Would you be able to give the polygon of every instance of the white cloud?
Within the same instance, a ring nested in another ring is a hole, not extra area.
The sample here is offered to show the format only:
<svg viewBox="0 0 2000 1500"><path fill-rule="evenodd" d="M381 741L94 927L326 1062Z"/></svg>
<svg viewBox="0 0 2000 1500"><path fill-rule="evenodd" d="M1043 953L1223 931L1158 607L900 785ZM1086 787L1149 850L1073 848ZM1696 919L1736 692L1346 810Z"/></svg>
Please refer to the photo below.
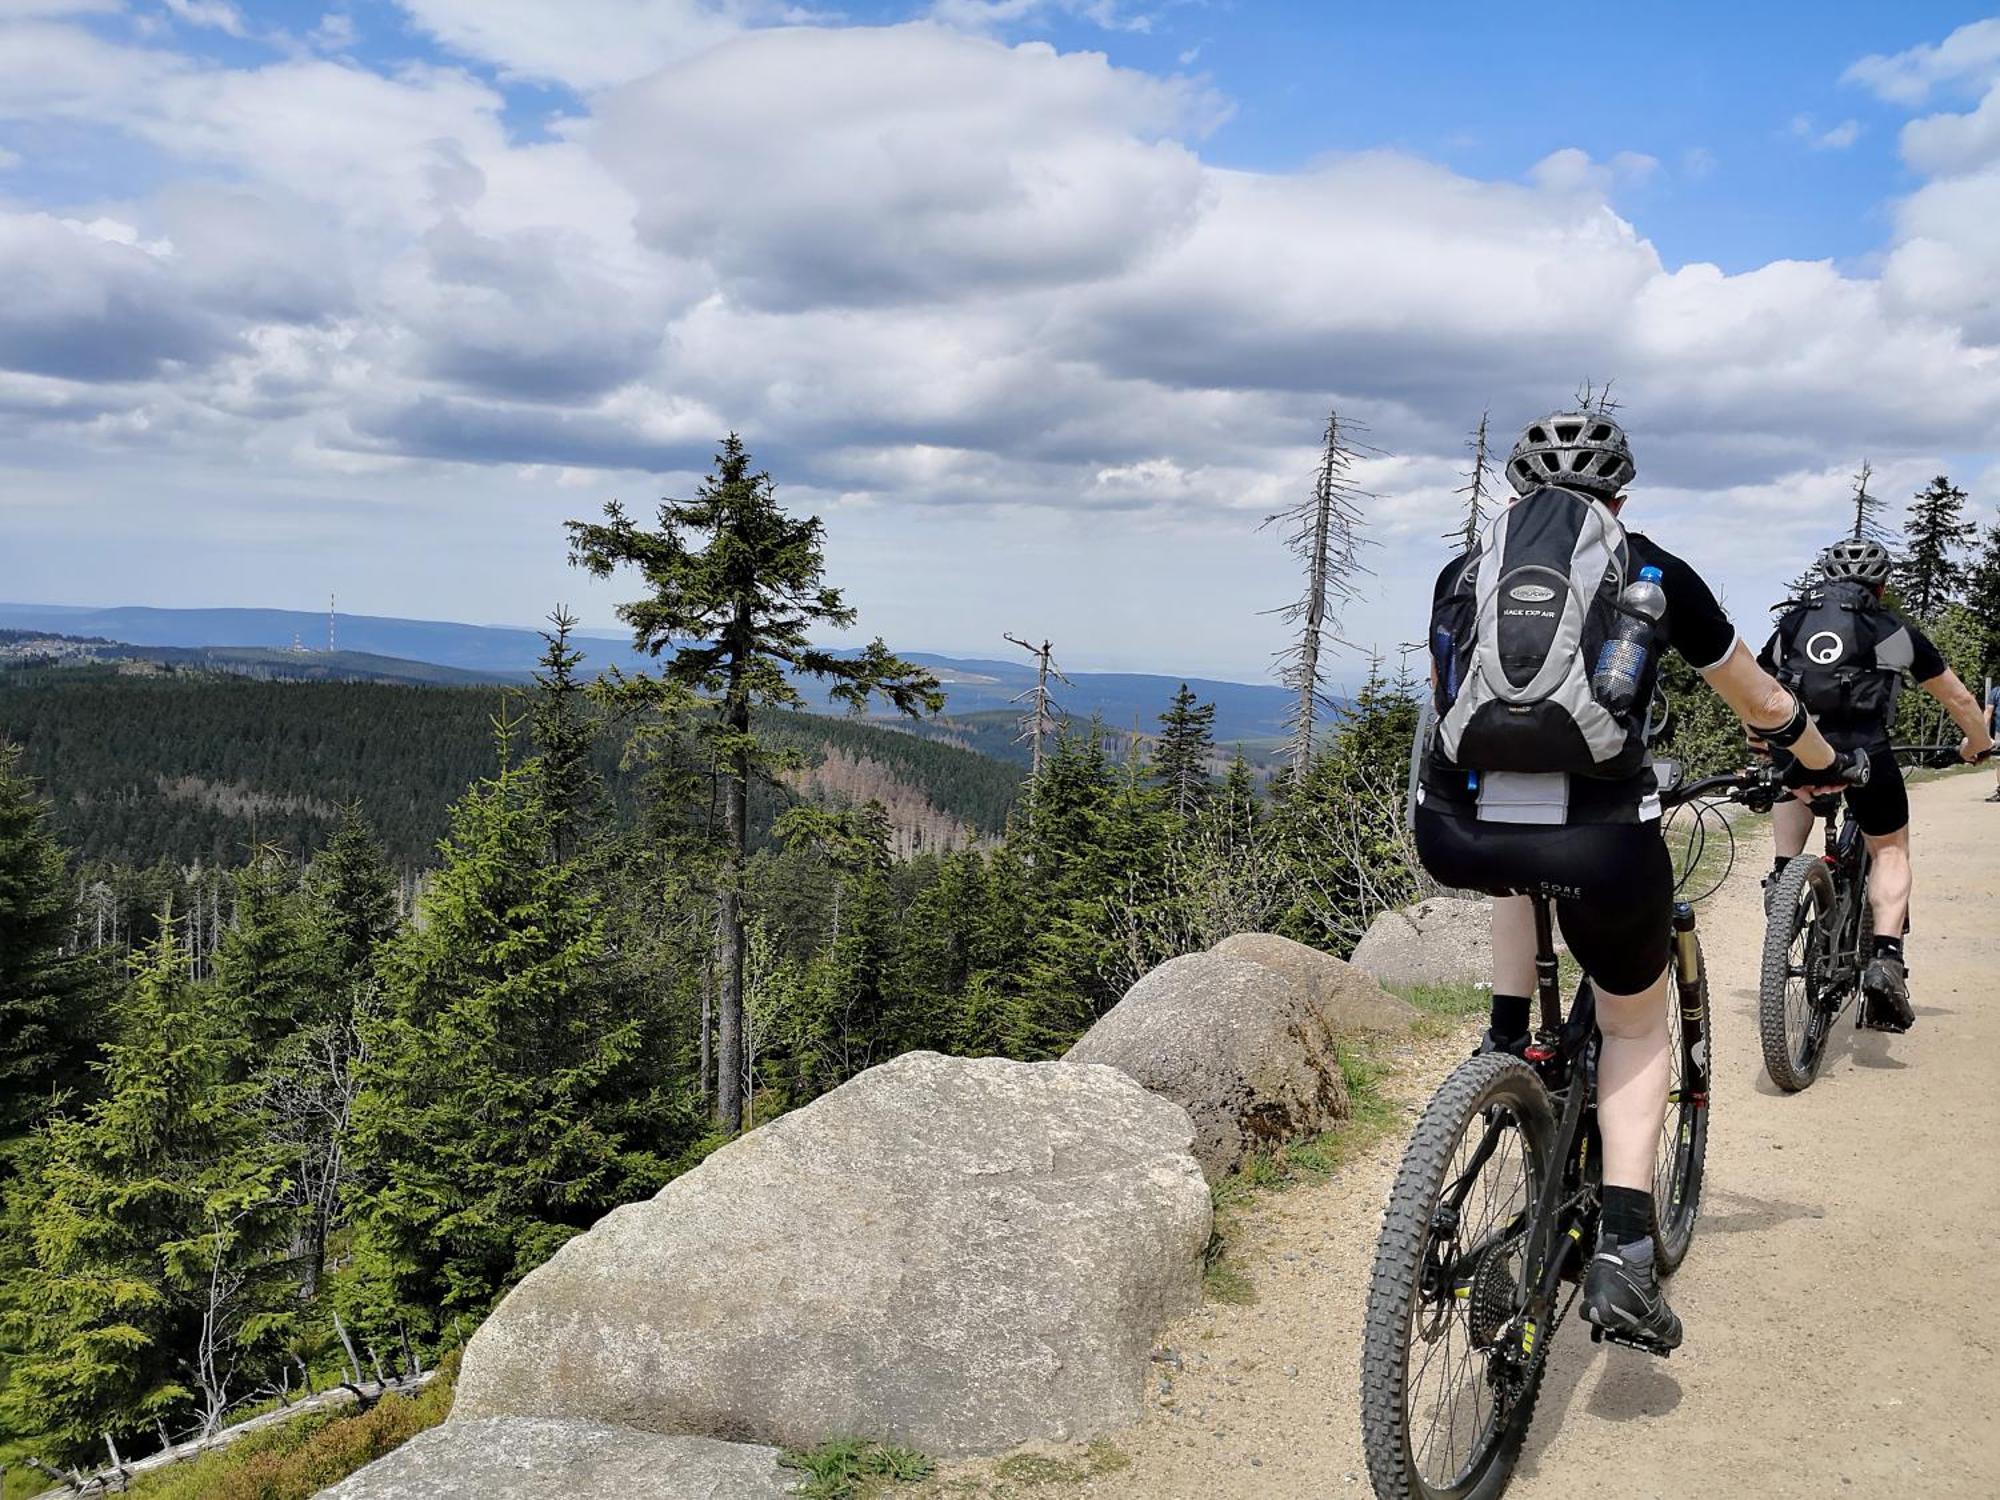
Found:
<svg viewBox="0 0 2000 1500"><path fill-rule="evenodd" d="M246 28L241 14L230 0L163 0L167 8L175 17L186 23L200 28L215 29L239 38L246 35Z"/></svg>
<svg viewBox="0 0 2000 1500"><path fill-rule="evenodd" d="M1576 148L1564 148L1545 157L1532 166L1527 176L1538 187L1553 193L1578 193L1594 196L1603 196L1619 186L1643 184L1656 174L1660 163L1653 156L1628 151L1618 153L1603 163L1595 161L1585 152Z"/></svg>
<svg viewBox="0 0 2000 1500"><path fill-rule="evenodd" d="M1859 120L1849 119L1823 131L1819 128L1810 114L1802 113L1794 116L1790 124L1790 133L1815 150L1844 150L1856 143L1863 132Z"/></svg>
<svg viewBox="0 0 2000 1500"><path fill-rule="evenodd" d="M1147 33L1152 30L1154 16L1149 11L1133 8L1119 0L932 0L927 15L940 24L978 32L993 32L1042 21L1052 11L1084 19L1107 30ZM1188 63L1190 55L1183 54L1182 66Z"/></svg>
<svg viewBox="0 0 2000 1500"><path fill-rule="evenodd" d="M19 166L23 159L19 153L4 147L0 147L0 171L9 170Z"/></svg>
<svg viewBox="0 0 2000 1500"><path fill-rule="evenodd" d="M1248 612L1288 592L1283 563L1248 527L1304 484L1326 404L1337 402L1398 456L1371 463L1384 585L1355 626L1362 639L1396 640L1452 501L1466 428L1490 405L1498 432L1565 399L1583 376L1616 376L1639 446L1641 523L1716 566L1746 600L1837 513L1852 453L1891 473L1990 448L2000 417L2000 103L1911 122L1902 143L1921 186L1899 207L1879 278L1799 260L1732 274L1702 263L1671 269L1612 199L1659 174L1648 155L1553 152L1518 182L1486 182L1401 153L1364 151L1290 172L1228 170L1203 160L1202 138L1225 109L1202 85L932 23L882 28L755 27L780 13L746 5L528 6L526 0L407 0L427 30L507 75L565 82L588 96L545 140L510 135L502 91L459 66L370 67L306 53L233 69L46 19L0 23L0 114L127 132L156 153L163 186L126 200L0 214L0 479L43 463L110 508L152 469L218 489L212 507L258 511L262 536L351 529L389 493L415 498L393 551L422 555L481 518L477 543L537 560L480 563L449 585L486 619L526 614L496 591L562 576L554 521L599 493L685 488L725 429L740 428L798 502L833 508L836 537L875 537L900 573L862 549L835 560L912 602L911 572L965 579L962 545L994 568L1076 547L1049 575L1122 580L1112 555L1192 586L1214 564L1213 613ZM1050 597L1050 624L1121 630L1165 659L1219 650L1200 619L1144 622L1140 603ZM1773 548L1718 547L1752 504L1786 520ZM1255 670L1254 623L1218 634L1239 671ZM505 502L487 496L495 466L514 474ZM1698 177L1713 159L1690 151L1679 171Z"/></svg>
<svg viewBox="0 0 2000 1500"><path fill-rule="evenodd" d="M1890 102L1914 106L1925 102L1934 88L1945 83L1985 83L2000 75L2000 18L1990 18L1963 25L1938 44L1923 44L1892 55L1869 55L1848 67L1843 80L1861 84Z"/></svg>
<svg viewBox="0 0 2000 1500"><path fill-rule="evenodd" d="M667 63L698 54L748 24L785 18L787 7L758 0L568 0L560 5L544 0L398 0L417 25L460 54L494 64L507 77L562 84L590 91L638 78Z"/></svg>

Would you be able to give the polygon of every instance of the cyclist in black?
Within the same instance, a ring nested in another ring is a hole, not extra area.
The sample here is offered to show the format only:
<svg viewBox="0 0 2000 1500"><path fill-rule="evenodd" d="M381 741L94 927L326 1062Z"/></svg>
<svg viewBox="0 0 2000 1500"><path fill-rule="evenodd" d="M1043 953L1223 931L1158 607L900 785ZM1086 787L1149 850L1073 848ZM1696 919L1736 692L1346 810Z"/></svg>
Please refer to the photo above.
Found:
<svg viewBox="0 0 2000 1500"><path fill-rule="evenodd" d="M1564 939L1593 982L1602 1043L1598 1065L1604 1189L1602 1234L1585 1280L1583 1316L1604 1328L1667 1349L1681 1342L1681 1325L1660 1291L1653 1265L1653 1172L1669 1083L1668 978L1673 873L1660 828L1659 788L1642 739L1613 775L1507 770L1475 769L1461 725L1475 676L1445 624L1482 560L1527 546L1503 521L1545 534L1550 525L1518 518L1563 515L1579 537L1556 536L1548 587L1516 582L1502 599L1491 579L1526 574L1478 571L1478 607L1501 618L1481 627L1480 645L1507 660L1508 631L1532 628L1534 611L1558 611L1564 583L1603 577L1603 558L1586 550L1599 533L1629 550L1628 579L1654 568L1665 602L1638 702L1648 701L1660 646L1679 651L1745 723L1795 752L1795 782L1836 786L1858 767L1837 757L1794 697L1757 664L1706 584L1688 564L1617 522L1634 469L1624 431L1602 413L1562 413L1531 425L1512 451L1506 473L1519 498L1475 553L1447 564L1435 589L1432 646L1440 723L1420 774L1416 843L1425 868L1445 886L1493 893L1494 995L1486 1048L1519 1051L1528 1039L1535 942L1529 892L1553 897ZM1573 690L1557 716L1556 754L1570 721L1602 729L1602 717ZM1582 569L1558 577L1565 559L1585 559Z"/></svg>
<svg viewBox="0 0 2000 1500"><path fill-rule="evenodd" d="M1845 796L1870 850L1869 898L1874 920L1873 954L1864 975L1861 1025L1898 1033L1913 1025L1903 941L1912 882L1909 848L1909 802L1901 773L1890 750L1900 688L1905 674L1942 705L1965 734L1958 753L1970 762L1993 747L1993 738L1978 702L1919 628L1880 602L1893 565L1888 550L1875 541L1843 539L1821 555L1822 589L1788 604L1758 660L1810 704L1830 743L1841 750L1866 753L1872 766L1866 784L1850 786ZM1803 850L1814 820L1804 804L1788 802L1773 810L1776 870Z"/></svg>

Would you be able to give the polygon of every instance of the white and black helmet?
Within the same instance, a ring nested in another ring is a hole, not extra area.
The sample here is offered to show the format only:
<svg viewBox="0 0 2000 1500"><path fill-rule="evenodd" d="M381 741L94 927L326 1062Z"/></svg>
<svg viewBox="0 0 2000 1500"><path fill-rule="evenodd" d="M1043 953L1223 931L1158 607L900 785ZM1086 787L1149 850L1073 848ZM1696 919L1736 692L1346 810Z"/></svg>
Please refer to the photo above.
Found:
<svg viewBox="0 0 2000 1500"><path fill-rule="evenodd" d="M1507 479L1519 496L1549 485L1559 485L1608 499L1618 494L1635 476L1636 471L1625 432L1609 416L1599 413L1562 411L1530 424L1516 443L1506 463Z"/></svg>
<svg viewBox="0 0 2000 1500"><path fill-rule="evenodd" d="M1892 568L1892 557L1885 546L1874 540L1843 539L1830 546L1821 556L1821 571L1828 581L1855 580L1872 587L1880 587L1888 581Z"/></svg>

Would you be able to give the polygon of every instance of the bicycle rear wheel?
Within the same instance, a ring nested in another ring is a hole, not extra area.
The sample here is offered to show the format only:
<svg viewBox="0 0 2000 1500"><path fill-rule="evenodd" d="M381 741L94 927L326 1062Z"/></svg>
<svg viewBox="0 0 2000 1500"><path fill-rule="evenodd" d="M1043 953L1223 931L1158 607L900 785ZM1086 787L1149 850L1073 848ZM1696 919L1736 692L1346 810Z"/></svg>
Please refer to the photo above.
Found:
<svg viewBox="0 0 2000 1500"><path fill-rule="evenodd" d="M1521 1283L1537 1197L1552 1163L1555 1124L1548 1094L1531 1068L1509 1055L1482 1055L1462 1063L1435 1095L1414 1132L1389 1200L1370 1285L1362 1362L1362 1426L1371 1475L1379 1500L1490 1500L1505 1489L1525 1437L1545 1361L1540 1350L1525 1374L1504 1353L1524 1298Z"/></svg>
<svg viewBox="0 0 2000 1500"><path fill-rule="evenodd" d="M1833 879L1824 860L1807 852L1793 858L1776 879L1770 895L1759 992L1759 1020L1763 1054L1770 1079L1787 1093L1801 1091L1812 1083L1823 1060L1839 997L1827 992L1830 960L1838 946Z"/></svg>
<svg viewBox="0 0 2000 1500"><path fill-rule="evenodd" d="M1669 1002L1670 1075L1668 1105L1656 1154L1654 1179L1656 1260L1662 1273L1676 1269L1688 1253L1699 1211L1709 1127L1710 1044L1711 1032L1706 968L1696 936L1696 960L1700 978L1691 995L1677 984Z"/></svg>

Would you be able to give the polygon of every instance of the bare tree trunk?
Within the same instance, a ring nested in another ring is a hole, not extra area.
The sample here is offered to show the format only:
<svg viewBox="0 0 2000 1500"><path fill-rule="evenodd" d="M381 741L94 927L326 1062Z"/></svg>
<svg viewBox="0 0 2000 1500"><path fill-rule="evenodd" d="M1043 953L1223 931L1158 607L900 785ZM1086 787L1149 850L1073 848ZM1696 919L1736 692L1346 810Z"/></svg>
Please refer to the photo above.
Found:
<svg viewBox="0 0 2000 1500"><path fill-rule="evenodd" d="M332 1322L337 1335L344 1349L355 1387L359 1388L363 1382L364 1376L352 1339L339 1315L337 1308L330 1308Z"/></svg>
<svg viewBox="0 0 2000 1500"><path fill-rule="evenodd" d="M747 855L747 793L751 768L748 748L739 748L731 755L732 771L725 788L725 836L727 840L727 866L719 897L720 955L717 1124L731 1134L741 1132L743 1121L743 1081L744 921L742 885ZM749 726L748 704L739 699L730 705L730 727L737 735L747 735Z"/></svg>

